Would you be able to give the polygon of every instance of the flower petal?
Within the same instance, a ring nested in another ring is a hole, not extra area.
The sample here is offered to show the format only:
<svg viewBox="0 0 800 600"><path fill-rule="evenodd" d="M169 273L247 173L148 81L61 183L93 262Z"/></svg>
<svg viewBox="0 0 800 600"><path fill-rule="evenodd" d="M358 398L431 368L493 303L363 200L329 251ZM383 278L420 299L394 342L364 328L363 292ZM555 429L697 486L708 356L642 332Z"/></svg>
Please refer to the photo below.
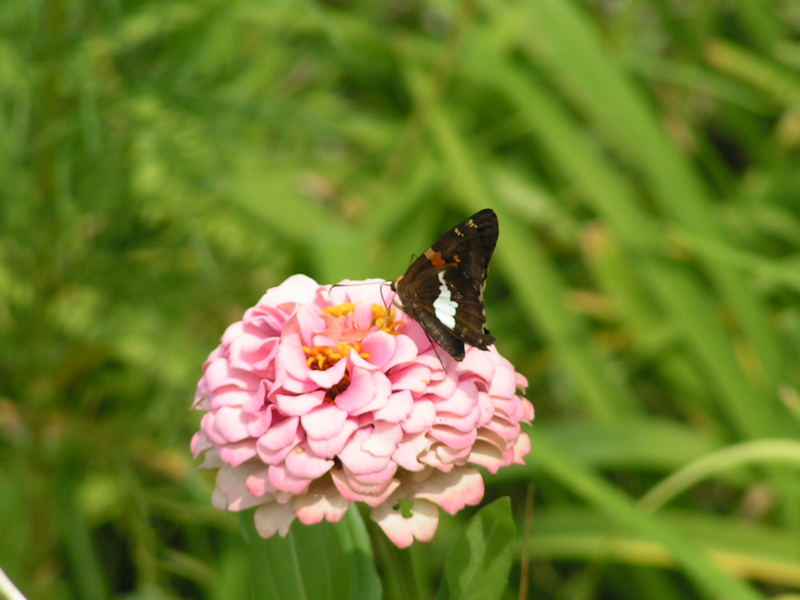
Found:
<svg viewBox="0 0 800 600"><path fill-rule="evenodd" d="M426 400L415 401L410 415L402 424L404 430L409 433L417 433L430 429L434 422L436 412L433 402Z"/></svg>
<svg viewBox="0 0 800 600"><path fill-rule="evenodd" d="M310 483L310 479L298 477L291 474L284 464L269 465L268 476L269 482L279 490L287 492L291 494L300 494L306 491Z"/></svg>
<svg viewBox="0 0 800 600"><path fill-rule="evenodd" d="M264 538L268 538L279 532L282 538L286 536L295 517L295 515L290 504L280 504L276 502L272 502L259 507L255 512L254 517L254 524L259 534Z"/></svg>
<svg viewBox="0 0 800 600"><path fill-rule="evenodd" d="M330 522L339 522L344 516L350 503L341 495L330 480L321 480L314 483L306 494L293 498L292 504L298 519L303 523L308 525L320 522L324 519Z"/></svg>
<svg viewBox="0 0 800 600"><path fill-rule="evenodd" d="M404 516L402 510L394 508L398 504L387 501L371 510L371 518L376 522L395 545L400 548L405 548L411 545L415 539L424 542L430 541L435 535L438 525L439 514L436 505L428 501L420 499L413 499L411 503L410 516Z"/></svg>
<svg viewBox="0 0 800 600"><path fill-rule="evenodd" d="M334 463L332 460L327 460L317 456L308 448L298 445L286 456L285 463L288 473L297 478L313 480L321 476L333 467Z"/></svg>
<svg viewBox="0 0 800 600"><path fill-rule="evenodd" d="M324 370L308 370L308 378L322 388L326 389L330 388L339 382L344 375L347 364L345 359L341 359L335 363L332 367Z"/></svg>
<svg viewBox="0 0 800 600"><path fill-rule="evenodd" d="M324 404L313 409L307 413L301 416L301 422L304 429L309 437L319 440L329 439L335 436L341 429L347 417L347 413L335 405L329 404Z"/></svg>
<svg viewBox="0 0 800 600"><path fill-rule="evenodd" d="M374 412L374 418L377 420L382 420L396 423L401 422L408 417L413 407L413 399L410 391L405 390L394 393L390 396L387 403L381 408Z"/></svg>
<svg viewBox="0 0 800 600"><path fill-rule="evenodd" d="M384 365L391 359L395 352L396 344L396 337L382 330L371 333L362 340L361 350L369 355L368 361L374 366L379 369L385 369Z"/></svg>
<svg viewBox="0 0 800 600"><path fill-rule="evenodd" d="M416 498L426 499L436 503L449 513L454 514L467 505L477 505L481 500L484 493L483 479L478 471L470 468L462 467L447 473L436 471L426 480L417 484Z"/></svg>
<svg viewBox="0 0 800 600"><path fill-rule="evenodd" d="M308 445L315 454L322 457L331 458L339 453L348 441L353 433L358 427L357 423L352 420L346 420L339 431L333 437L325 439L317 439L313 437L308 437L307 440Z"/></svg>
<svg viewBox="0 0 800 600"><path fill-rule="evenodd" d="M321 390L298 395L277 393L274 398L278 408L283 415L295 417L305 415L324 402L325 392Z"/></svg>
<svg viewBox="0 0 800 600"><path fill-rule="evenodd" d="M359 409L369 403L373 398L375 390L370 372L359 368L352 369L350 386L335 398L335 405L349 414L353 414Z"/></svg>

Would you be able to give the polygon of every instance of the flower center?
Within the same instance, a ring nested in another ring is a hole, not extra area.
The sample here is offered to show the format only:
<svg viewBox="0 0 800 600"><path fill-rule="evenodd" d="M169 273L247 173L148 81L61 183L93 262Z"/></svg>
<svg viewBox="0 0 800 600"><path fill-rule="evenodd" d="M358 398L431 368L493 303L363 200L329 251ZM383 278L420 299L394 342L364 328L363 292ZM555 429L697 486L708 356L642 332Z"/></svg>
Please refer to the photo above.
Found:
<svg viewBox="0 0 800 600"><path fill-rule="evenodd" d="M355 310L355 303L342 303L342 304L331 306L324 308L321 312L324 314L330 315L334 317L340 317L345 316L351 313Z"/></svg>
<svg viewBox="0 0 800 600"><path fill-rule="evenodd" d="M337 396L348 388L351 381L349 373L346 370L341 380L326 390L325 394L324 401L330 404L334 402Z"/></svg>
<svg viewBox="0 0 800 600"><path fill-rule="evenodd" d="M373 304L372 308L373 316L373 325L384 331L393 335L397 335L399 332L399 328L404 325L404 322L396 320L396 311L392 308L387 309L385 306L378 304Z"/></svg>
<svg viewBox="0 0 800 600"><path fill-rule="evenodd" d="M314 370L325 370L333 366L340 360L349 354L350 349L354 349L362 358L366 359L370 358L369 353L361 351L361 342L355 342L352 344L342 342L332 346L315 346L313 347L303 346L303 350L307 356L306 362L309 367Z"/></svg>
<svg viewBox="0 0 800 600"><path fill-rule="evenodd" d="M326 370L348 355L351 349L364 359L370 359L370 354L361 350L361 340L376 328L394 335L399 334L398 329L405 323L396 320L396 311L379 304L372 304L372 318L367 326L363 327L356 321L355 303L344 303L324 308L321 312L326 322L327 328L324 333L328 338L339 341L335 345L303 346L307 364L313 370Z"/></svg>

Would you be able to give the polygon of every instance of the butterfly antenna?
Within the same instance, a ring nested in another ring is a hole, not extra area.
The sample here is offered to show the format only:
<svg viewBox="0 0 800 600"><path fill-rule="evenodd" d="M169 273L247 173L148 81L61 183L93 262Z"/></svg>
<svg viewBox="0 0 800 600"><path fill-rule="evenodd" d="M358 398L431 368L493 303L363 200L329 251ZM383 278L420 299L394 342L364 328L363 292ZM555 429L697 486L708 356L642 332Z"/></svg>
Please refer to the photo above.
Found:
<svg viewBox="0 0 800 600"><path fill-rule="evenodd" d="M386 311L388 312L389 308L389 303L387 302L383 292L384 286L387 284L391 285L391 282L387 281L383 281L380 285L380 293L383 304Z"/></svg>
<svg viewBox="0 0 800 600"><path fill-rule="evenodd" d="M422 328L425 335L428 340L431 344L432 349L433 349L436 356L442 367L443 371L447 371L442 359L438 352L436 347L437 345L424 328Z"/></svg>
<svg viewBox="0 0 800 600"><path fill-rule="evenodd" d="M330 291L337 287L349 287L367 285L374 285L378 282L372 281L368 281L366 282L341 283L331 284L330 283L329 290ZM379 283L381 286L389 282L384 281Z"/></svg>

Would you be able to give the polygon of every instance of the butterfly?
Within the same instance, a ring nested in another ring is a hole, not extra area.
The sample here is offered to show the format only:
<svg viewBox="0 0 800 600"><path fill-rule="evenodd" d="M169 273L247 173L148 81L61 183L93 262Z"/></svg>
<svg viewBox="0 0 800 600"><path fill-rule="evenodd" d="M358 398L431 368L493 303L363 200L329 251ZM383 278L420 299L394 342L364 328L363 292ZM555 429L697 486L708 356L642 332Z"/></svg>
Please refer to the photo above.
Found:
<svg viewBox="0 0 800 600"><path fill-rule="evenodd" d="M485 350L494 340L486 326L483 296L489 262L495 248L499 232L496 214L490 209L483 209L451 229L412 263L405 273L392 282L391 287L396 293L406 314L421 325L428 337L458 361L464 360L466 344Z"/></svg>

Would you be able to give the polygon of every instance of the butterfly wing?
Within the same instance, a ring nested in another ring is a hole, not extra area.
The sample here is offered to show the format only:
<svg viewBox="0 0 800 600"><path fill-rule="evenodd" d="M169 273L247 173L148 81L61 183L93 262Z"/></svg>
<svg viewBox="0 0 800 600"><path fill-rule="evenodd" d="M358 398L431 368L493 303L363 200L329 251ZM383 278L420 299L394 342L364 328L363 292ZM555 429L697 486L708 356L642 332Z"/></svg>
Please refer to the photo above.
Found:
<svg viewBox="0 0 800 600"><path fill-rule="evenodd" d="M489 209L484 209L445 233L434 245L412 263L405 275L397 279L393 285L407 314L420 323L430 337L457 360L464 359L464 342L485 350L494 340L485 325L485 315L483 296L488 267L498 236L498 223L495 213Z"/></svg>

